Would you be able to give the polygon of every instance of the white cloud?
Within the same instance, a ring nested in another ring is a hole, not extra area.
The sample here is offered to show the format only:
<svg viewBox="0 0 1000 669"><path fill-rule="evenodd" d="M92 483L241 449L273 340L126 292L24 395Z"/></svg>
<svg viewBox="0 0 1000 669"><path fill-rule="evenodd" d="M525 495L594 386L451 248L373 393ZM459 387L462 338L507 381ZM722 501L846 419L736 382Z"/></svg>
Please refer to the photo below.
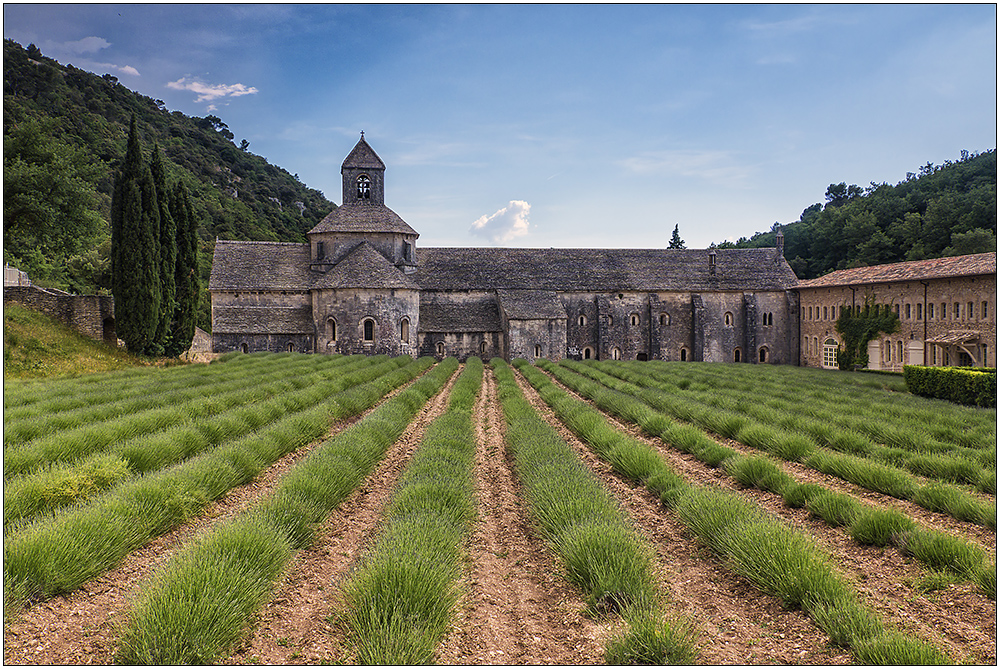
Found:
<svg viewBox="0 0 1000 669"><path fill-rule="evenodd" d="M76 41L57 43L48 42L42 47L52 50L75 55L94 53L111 46L111 43L102 38L94 36L90 36Z"/></svg>
<svg viewBox="0 0 1000 669"><path fill-rule="evenodd" d="M505 243L515 238L528 234L528 217L531 205L525 201L511 200L507 206L488 216L484 215L475 221L469 230L472 235L485 238L495 244Z"/></svg>
<svg viewBox="0 0 1000 669"><path fill-rule="evenodd" d="M128 65L124 66L120 66L109 63L89 63L89 66L96 70L113 71L118 71L119 73L136 76L140 76L140 75L136 68Z"/></svg>
<svg viewBox="0 0 1000 669"><path fill-rule="evenodd" d="M258 89L254 87L248 87L240 83L228 85L222 84L208 84L195 80L188 80L186 76L180 79L166 84L170 88L177 90L187 90L198 94L196 102L209 101L224 97L237 97L257 93Z"/></svg>

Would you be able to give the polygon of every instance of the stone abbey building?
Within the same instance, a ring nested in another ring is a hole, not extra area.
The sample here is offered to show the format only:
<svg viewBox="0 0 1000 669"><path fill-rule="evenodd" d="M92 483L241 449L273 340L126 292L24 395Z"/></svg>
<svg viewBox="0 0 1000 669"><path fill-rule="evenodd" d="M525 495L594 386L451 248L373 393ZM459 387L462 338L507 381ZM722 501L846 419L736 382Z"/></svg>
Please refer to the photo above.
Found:
<svg viewBox="0 0 1000 669"><path fill-rule="evenodd" d="M217 241L210 282L214 352L290 351L320 353L466 357L616 359L769 363L832 367L840 337L834 328L836 310L869 294L900 309L905 331L871 344L871 366L899 370L903 364L996 364L996 253L844 271L801 283L783 257L780 233L777 248L709 250L633 249L417 248L418 233L385 204L385 165L362 136L342 165L343 203L308 233L308 243Z"/></svg>
<svg viewBox="0 0 1000 669"><path fill-rule="evenodd" d="M417 248L418 233L385 204L385 165L363 136L342 164L343 203L308 233L308 243L216 241L210 284L214 351L291 351L323 353L469 357L633 359L799 363L799 310L795 276L778 248L726 250L457 248Z"/></svg>

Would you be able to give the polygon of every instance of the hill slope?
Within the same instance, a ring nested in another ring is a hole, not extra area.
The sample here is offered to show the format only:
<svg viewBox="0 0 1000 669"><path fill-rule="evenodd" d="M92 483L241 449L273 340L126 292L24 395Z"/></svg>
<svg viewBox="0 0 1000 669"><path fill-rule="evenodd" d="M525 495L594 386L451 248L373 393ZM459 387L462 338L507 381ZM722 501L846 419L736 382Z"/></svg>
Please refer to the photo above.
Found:
<svg viewBox="0 0 1000 669"><path fill-rule="evenodd" d="M335 207L320 191L308 188L283 169L233 143L234 136L217 116L198 118L167 110L161 102L128 90L111 75L99 76L45 57L31 45L26 49L12 40L4 40L4 260L28 272L33 282L83 294L110 288L109 255L110 203L115 171L124 156L130 118L135 113L143 147L148 153L156 143L164 154L169 180L182 180L191 194L202 242L203 284L207 284L207 267L214 238L285 241L305 241L305 233Z"/></svg>
<svg viewBox="0 0 1000 669"><path fill-rule="evenodd" d="M929 163L895 186L873 183L864 190L855 185L831 184L826 192L826 205L815 204L805 210L798 221L783 226L775 224L770 231L757 233L749 239L743 238L737 242L718 244L717 248L744 248L773 247L778 229L785 235L784 254L800 279L814 278L834 270L887 263L993 251L997 249L997 166L995 149L978 154L963 153L959 161L936 166Z"/></svg>
<svg viewBox="0 0 1000 669"><path fill-rule="evenodd" d="M17 304L4 304L4 377L26 379L55 377L116 370L147 364L140 359L121 349L114 348L89 338L50 317Z"/></svg>

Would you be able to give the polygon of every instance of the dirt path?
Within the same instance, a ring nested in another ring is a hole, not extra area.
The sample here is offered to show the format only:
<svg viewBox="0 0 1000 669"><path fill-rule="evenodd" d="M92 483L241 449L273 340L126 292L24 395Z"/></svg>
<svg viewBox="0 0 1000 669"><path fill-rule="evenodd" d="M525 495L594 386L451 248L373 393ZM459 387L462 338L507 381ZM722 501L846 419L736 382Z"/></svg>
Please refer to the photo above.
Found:
<svg viewBox="0 0 1000 669"><path fill-rule="evenodd" d="M88 582L72 593L35 604L20 612L15 621L4 629L4 664L111 664L116 650L116 627L124 623L129 601L139 586L180 547L218 523L233 517L270 492L292 467L321 443L367 415L374 407L360 415L335 423L326 436L281 458L247 484L232 489L223 497L207 506L200 514L181 526L159 537L127 556L119 566ZM407 384L384 397L377 406L405 388Z"/></svg>
<svg viewBox="0 0 1000 669"><path fill-rule="evenodd" d="M479 521L466 546L467 557L463 587L466 594L460 604L453 630L444 640L436 656L437 663L470 665L511 664L594 664L603 662L603 643L600 638L607 635L597 623L585 616L579 592L564 579L555 556L532 529L521 497L521 489L504 446L504 420L497 395L497 385L492 369L486 368L483 386L473 417L477 435L475 474L477 488Z"/></svg>
<svg viewBox="0 0 1000 669"><path fill-rule="evenodd" d="M914 587L927 571L914 560L903 557L897 549L859 546L842 528L830 528L822 520L811 518L806 510L786 507L779 495L754 489L741 489L722 469L711 469L690 455L678 452L657 439L645 438L636 426L623 424L612 416L604 414L606 419L618 429L655 447L679 474L692 483L709 484L733 491L813 536L834 559L844 576L853 582L866 602L894 627L923 638L949 653L955 661L977 664L996 664L996 603L985 596L970 582L954 584L941 591L925 594ZM836 491L854 494L864 502L894 506L925 525L979 541L995 550L995 533L981 527L959 522L941 514L928 512L915 505L864 490L843 481L791 463L783 463L786 472L800 482L816 482ZM747 454L760 453L739 443L720 439L726 445ZM560 387L582 400L565 387Z"/></svg>
<svg viewBox="0 0 1000 669"><path fill-rule="evenodd" d="M452 387L459 376L460 370L453 374L442 390L425 404L367 479L334 511L318 531L312 544L298 553L288 567L272 598L264 607L248 638L224 664L318 664L350 659L343 657L343 633L328 620L339 604L339 585L362 554L369 542L375 539L384 508L391 499L398 478L419 446L428 425L445 412Z"/></svg>

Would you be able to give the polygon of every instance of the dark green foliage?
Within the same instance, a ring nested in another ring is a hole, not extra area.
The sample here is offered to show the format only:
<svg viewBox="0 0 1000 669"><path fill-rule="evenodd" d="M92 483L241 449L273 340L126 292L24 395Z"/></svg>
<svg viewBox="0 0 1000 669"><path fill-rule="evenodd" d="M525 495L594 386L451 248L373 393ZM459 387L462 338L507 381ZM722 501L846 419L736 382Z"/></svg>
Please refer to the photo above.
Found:
<svg viewBox="0 0 1000 669"><path fill-rule="evenodd" d="M190 195L198 238L209 247L214 238L304 242L304 234L335 207L321 192L306 187L287 171L233 144L225 124L215 117L194 118L164 109L161 103L127 89L111 77L102 77L48 58L35 49L35 57L11 39L4 42L4 102L5 260L29 272L32 280L42 285L89 294L112 287L105 267L110 264L109 249L100 242L108 237L114 173L121 165L130 116L135 114L140 134L163 149L166 173L184 183ZM28 235L8 234L8 224L24 230L24 223L39 224ZM206 283L210 265L207 261L198 268L202 284ZM209 327L208 311L202 310L201 327ZM36 243L38 235L44 235L45 244ZM28 152L17 147L36 146Z"/></svg>
<svg viewBox="0 0 1000 669"><path fill-rule="evenodd" d="M844 348L837 352L838 366L843 370L867 366L868 362L867 346L870 341L881 334L890 334L899 330L900 322L898 315L887 305L878 305L872 295L864 297L864 303L854 308L841 306L839 317L835 325L837 332L841 334L844 340Z"/></svg>
<svg viewBox="0 0 1000 669"><path fill-rule="evenodd" d="M186 187L182 182L178 182L171 193L170 204L171 215L176 228L175 306L169 335L164 353L172 357L178 355L189 348L193 339L201 291L198 269L198 252L197 223Z"/></svg>
<svg viewBox="0 0 1000 669"><path fill-rule="evenodd" d="M947 161L942 165L927 164L894 186L874 183L863 189L855 185L830 184L825 207L820 202L805 209L798 220L737 241L718 244L718 248L750 248L773 247L778 230L784 234L784 254L800 280L815 278L834 270L877 264L992 251L996 251L996 150L989 150L979 154L963 151L959 161Z"/></svg>
<svg viewBox="0 0 1000 669"><path fill-rule="evenodd" d="M151 170L144 163L135 121L133 117L124 167L116 176L112 208L112 291L115 299L115 318L117 334L125 343L129 351L146 354L154 352L160 313L159 212Z"/></svg>
<svg viewBox="0 0 1000 669"><path fill-rule="evenodd" d="M171 323L176 305L176 284L177 240L176 227L169 207L170 195L167 185L166 174L159 146L154 144L150 168L156 192L156 204L159 219L158 242L159 265L160 303L159 315L155 338L158 347L165 348L168 344Z"/></svg>
<svg viewBox="0 0 1000 669"><path fill-rule="evenodd" d="M995 368L967 368L943 367L904 366L904 377L908 390L915 395L943 399L959 404L984 407L996 407L997 392Z"/></svg>

